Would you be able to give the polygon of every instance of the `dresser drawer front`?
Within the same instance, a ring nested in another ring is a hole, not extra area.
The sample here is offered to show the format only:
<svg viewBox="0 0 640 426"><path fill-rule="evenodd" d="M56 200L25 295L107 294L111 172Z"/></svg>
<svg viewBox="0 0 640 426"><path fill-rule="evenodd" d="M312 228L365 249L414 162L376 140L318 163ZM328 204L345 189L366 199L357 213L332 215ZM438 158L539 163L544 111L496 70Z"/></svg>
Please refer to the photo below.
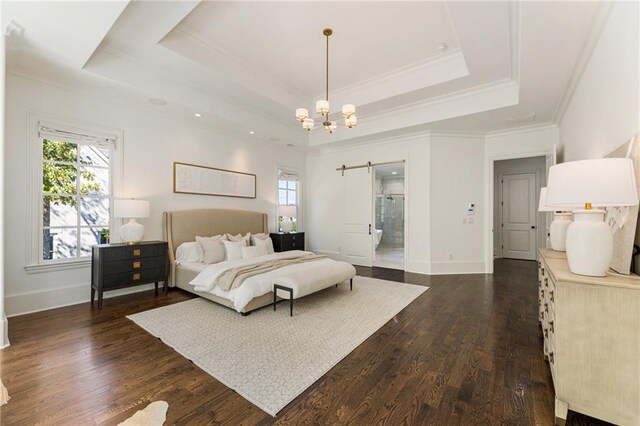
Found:
<svg viewBox="0 0 640 426"><path fill-rule="evenodd" d="M105 274L121 272L134 272L147 269L161 269L164 271L166 267L166 256L156 256L154 257L145 257L136 259L105 261L103 265L103 269Z"/></svg>
<svg viewBox="0 0 640 426"><path fill-rule="evenodd" d="M102 256L105 261L119 260L138 259L148 257L165 256L167 251L167 244L158 244L156 245L139 245L125 246L116 248L112 248L103 251Z"/></svg>
<svg viewBox="0 0 640 426"><path fill-rule="evenodd" d="M163 281L165 278L164 270L156 269L150 269L148 270L144 270L127 272L109 273L105 273L103 280L103 289L106 290L123 286L132 285L138 283L146 283L150 282Z"/></svg>

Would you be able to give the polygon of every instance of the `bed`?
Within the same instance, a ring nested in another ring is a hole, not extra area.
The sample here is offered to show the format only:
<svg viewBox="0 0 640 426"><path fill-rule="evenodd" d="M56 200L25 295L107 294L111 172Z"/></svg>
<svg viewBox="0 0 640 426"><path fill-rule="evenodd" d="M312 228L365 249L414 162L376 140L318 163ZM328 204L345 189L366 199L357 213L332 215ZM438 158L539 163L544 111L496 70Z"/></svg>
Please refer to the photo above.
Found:
<svg viewBox="0 0 640 426"><path fill-rule="evenodd" d="M226 292L218 287L219 282L214 286L212 277L216 276L217 271L234 266L270 260L277 261L294 257L307 255L319 257L310 252L296 251L272 254L253 259L230 260L212 264L194 262L176 263L176 250L182 243L195 241L196 236L209 236L223 234L253 234L268 233L267 215L259 212L229 209L198 209L167 212L163 213L165 234L169 249L170 268L169 287L177 287L247 315L254 310L274 303L274 300L283 300L279 297L275 298L272 289L278 278L288 273L298 277L305 275L307 268L327 272L314 273L319 279L311 284L326 285L327 280L334 274L336 281L329 284L338 284L345 280L335 273L344 262L337 262L327 258L315 259L302 264L293 264L283 267L278 264L276 268L269 271L259 273L244 280L240 286ZM207 280L209 288L205 288L202 283ZM354 276L356 270L349 264Z"/></svg>

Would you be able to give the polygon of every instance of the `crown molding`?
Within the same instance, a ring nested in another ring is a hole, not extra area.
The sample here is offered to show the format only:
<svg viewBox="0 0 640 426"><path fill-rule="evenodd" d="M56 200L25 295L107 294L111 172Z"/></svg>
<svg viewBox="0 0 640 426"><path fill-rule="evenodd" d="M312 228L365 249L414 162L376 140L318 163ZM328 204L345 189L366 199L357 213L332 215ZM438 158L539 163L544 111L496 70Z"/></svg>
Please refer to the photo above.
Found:
<svg viewBox="0 0 640 426"><path fill-rule="evenodd" d="M595 49L612 10L614 6L615 2L604 1L598 3L597 8L592 18L586 38L581 48L572 74L566 86L561 99L554 116L554 122L559 124L562 120L570 104L578 85Z"/></svg>
<svg viewBox="0 0 640 426"><path fill-rule="evenodd" d="M324 153L339 152L356 149L364 147L372 147L405 142L415 140L422 137L426 138L430 138L432 133L430 130L424 130L420 131L414 131L398 135L381 137L377 139L368 139L353 141L345 145L343 141L338 141L334 143L317 145L308 147L306 151L308 156L316 156Z"/></svg>
<svg viewBox="0 0 640 426"><path fill-rule="evenodd" d="M539 123L531 125L493 131L488 131L485 135L486 139L488 139L513 135L520 134L524 134L540 132L548 130L558 130L558 125L554 122L548 122L544 123Z"/></svg>
<svg viewBox="0 0 640 426"><path fill-rule="evenodd" d="M521 5L519 1L508 3L509 17L509 31L510 53L510 78L518 83L520 82L521 44L520 45L521 37Z"/></svg>
<svg viewBox="0 0 640 426"><path fill-rule="evenodd" d="M177 120L188 121L190 126L198 128L204 131L212 131L220 135L236 139L249 144L289 153L293 151L301 153L306 152L306 146L295 145L294 147L287 147L257 138L248 136L244 133L239 131L235 132L205 121L190 120L186 117L177 115L170 110L161 110L133 96L119 95L115 95L111 92L94 87L71 82L67 80L51 78L45 78L29 74L25 72L13 69L7 69L7 74L16 76L51 86L64 90L79 92L84 95L99 98L140 108L148 113L168 117Z"/></svg>

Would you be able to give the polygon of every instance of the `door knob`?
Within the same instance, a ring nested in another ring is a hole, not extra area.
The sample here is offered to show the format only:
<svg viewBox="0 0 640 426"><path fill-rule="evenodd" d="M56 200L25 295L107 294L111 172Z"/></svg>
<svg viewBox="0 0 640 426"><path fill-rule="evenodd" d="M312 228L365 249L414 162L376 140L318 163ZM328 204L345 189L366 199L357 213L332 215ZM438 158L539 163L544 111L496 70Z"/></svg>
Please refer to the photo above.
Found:
<svg viewBox="0 0 640 426"><path fill-rule="evenodd" d="M536 226L531 226L531 229L536 229Z"/></svg>

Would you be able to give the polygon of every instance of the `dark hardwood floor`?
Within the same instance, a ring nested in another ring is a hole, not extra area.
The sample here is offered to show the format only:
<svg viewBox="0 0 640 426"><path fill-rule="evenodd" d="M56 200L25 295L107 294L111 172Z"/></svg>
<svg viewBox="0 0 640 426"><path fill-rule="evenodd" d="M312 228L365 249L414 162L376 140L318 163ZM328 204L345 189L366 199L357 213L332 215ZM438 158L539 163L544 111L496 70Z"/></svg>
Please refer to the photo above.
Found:
<svg viewBox="0 0 640 426"><path fill-rule="evenodd" d="M357 268L360 275L432 287L390 321L290 404L275 419L269 416L127 319L126 315L189 299L192 295L177 289L156 297L150 292L107 299L101 312L87 303L9 319L11 347L0 351L1 377L11 396L10 403L0 408L0 418L3 425L51 424L60 425L117 424L156 399L169 402L167 424L291 424L322 424L389 425L412 424L447 425L553 425L553 390L549 368L543 359L541 334L537 319L536 263L521 261L497 261L494 275L426 276L379 268ZM569 425L592 425L604 423L570 412Z"/></svg>

